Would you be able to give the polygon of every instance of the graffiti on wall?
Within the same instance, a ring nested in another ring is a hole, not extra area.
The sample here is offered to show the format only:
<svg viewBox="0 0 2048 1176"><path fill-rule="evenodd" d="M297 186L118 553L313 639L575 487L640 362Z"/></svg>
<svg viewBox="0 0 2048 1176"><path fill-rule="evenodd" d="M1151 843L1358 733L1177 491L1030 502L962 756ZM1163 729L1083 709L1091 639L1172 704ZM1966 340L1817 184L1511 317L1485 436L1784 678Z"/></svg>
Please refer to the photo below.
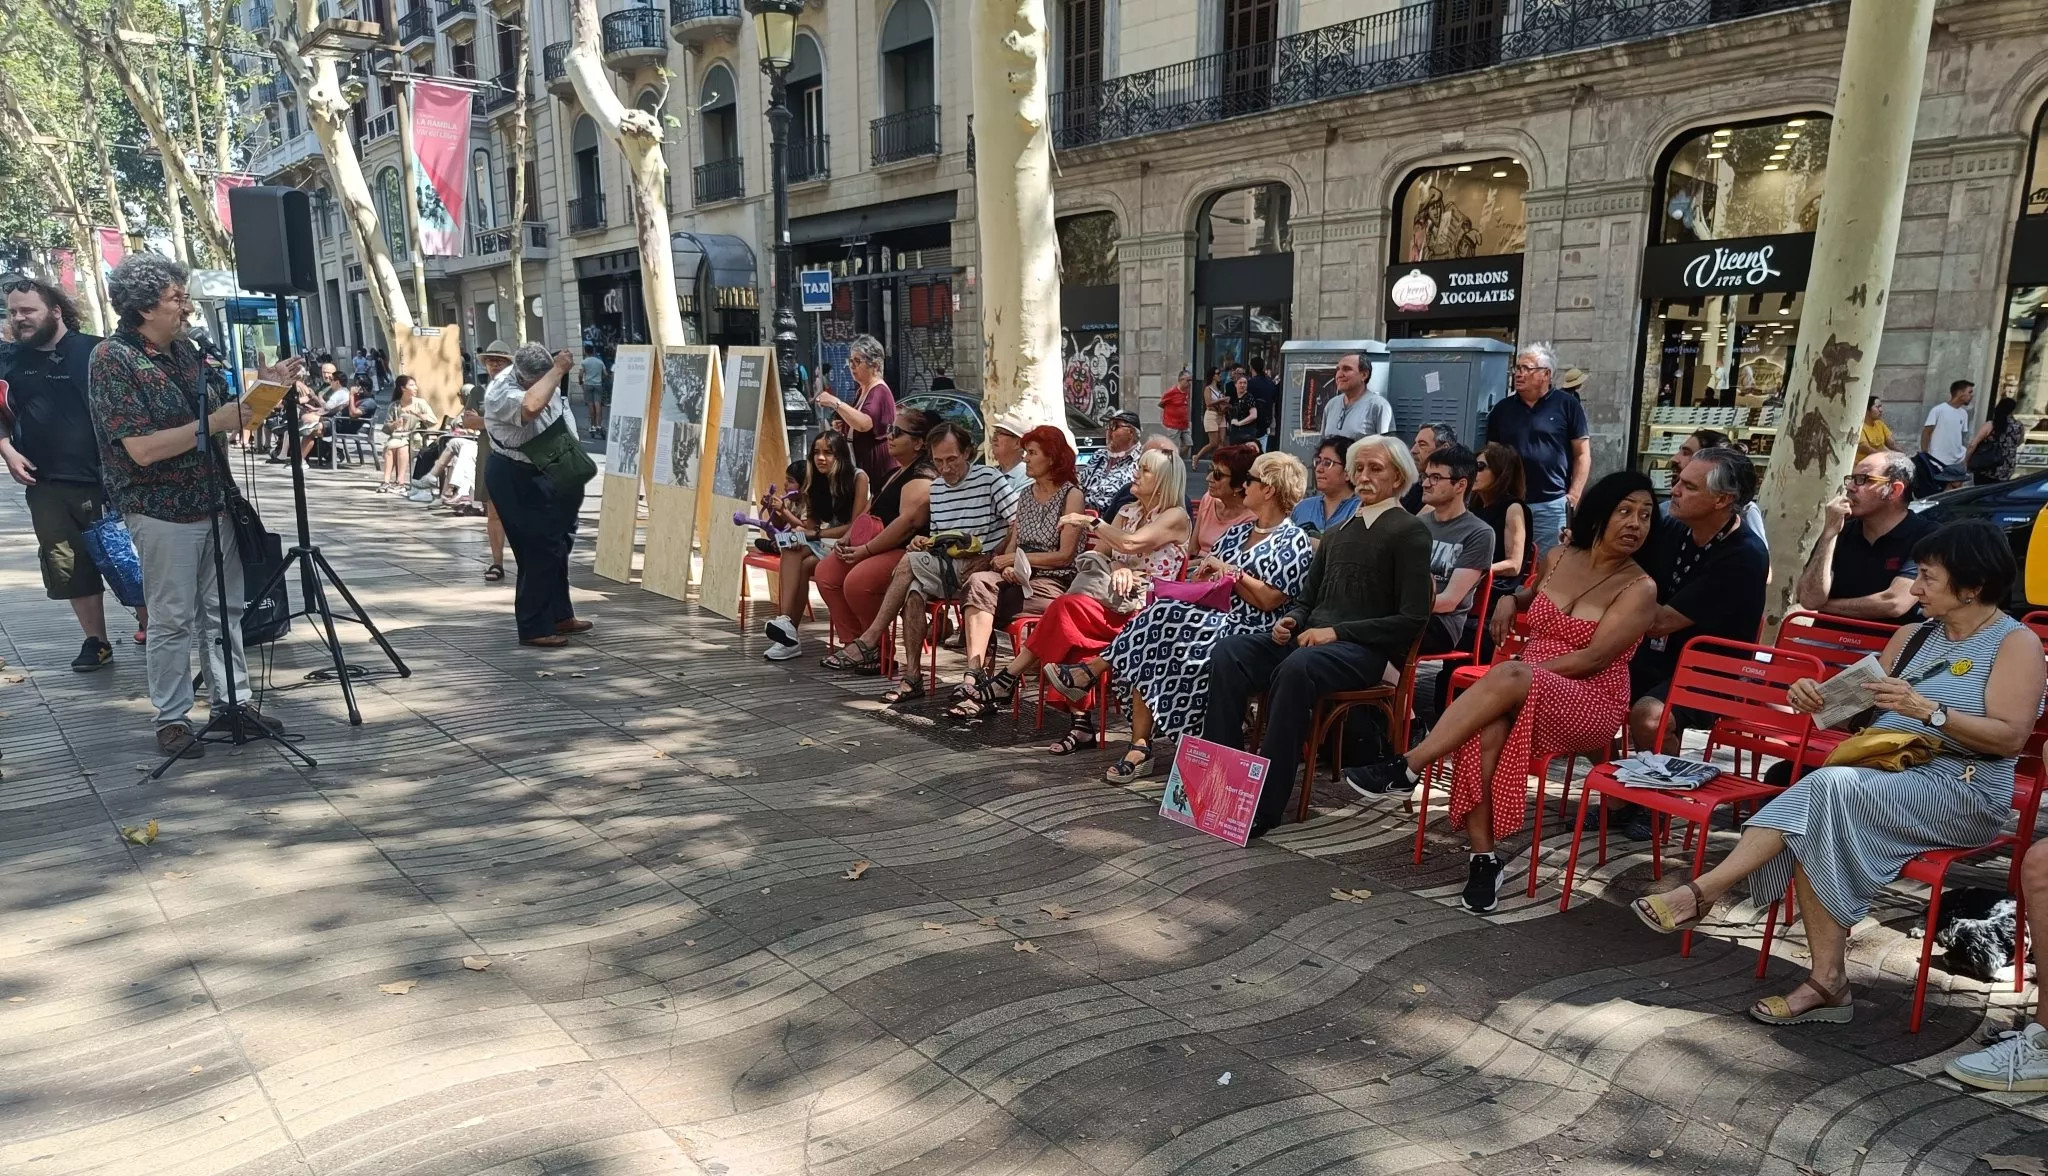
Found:
<svg viewBox="0 0 2048 1176"><path fill-rule="evenodd" d="M1118 329L1116 324L1091 324L1076 330L1062 328L1063 386L1066 405L1071 415L1097 427L1120 406L1120 362Z"/></svg>

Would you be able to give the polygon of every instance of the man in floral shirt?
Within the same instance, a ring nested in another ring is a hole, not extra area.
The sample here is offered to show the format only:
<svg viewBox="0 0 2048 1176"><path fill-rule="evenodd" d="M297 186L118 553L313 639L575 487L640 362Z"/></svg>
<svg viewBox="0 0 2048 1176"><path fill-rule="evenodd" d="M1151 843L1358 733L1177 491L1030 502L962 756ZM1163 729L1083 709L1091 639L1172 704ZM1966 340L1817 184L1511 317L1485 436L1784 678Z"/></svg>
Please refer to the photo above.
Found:
<svg viewBox="0 0 2048 1176"><path fill-rule="evenodd" d="M1107 518L1111 513L1111 504L1134 480L1139 455L1138 440L1139 418L1134 411L1118 411L1107 420L1106 448L1096 453L1079 471L1079 483L1087 507Z"/></svg>
<svg viewBox="0 0 2048 1176"><path fill-rule="evenodd" d="M226 659L213 632L218 616L211 519L231 481L222 453L226 434L248 427L251 409L208 380L203 359L185 333L187 269L155 254L139 253L127 257L108 278L110 300L120 319L120 328L93 351L88 381L88 397L110 502L123 514L140 558L151 625L145 655L150 699L155 706L158 747L164 754L195 758L203 752L187 720L195 699L190 662L195 635L203 648L212 703L222 702L224 676L232 672L237 699L250 697L241 633L246 588L231 526L220 526L227 610ZM259 380L289 385L297 375L298 359L258 372ZM197 405L205 397L209 445L203 453L198 446ZM246 719L276 731L283 725L245 706Z"/></svg>

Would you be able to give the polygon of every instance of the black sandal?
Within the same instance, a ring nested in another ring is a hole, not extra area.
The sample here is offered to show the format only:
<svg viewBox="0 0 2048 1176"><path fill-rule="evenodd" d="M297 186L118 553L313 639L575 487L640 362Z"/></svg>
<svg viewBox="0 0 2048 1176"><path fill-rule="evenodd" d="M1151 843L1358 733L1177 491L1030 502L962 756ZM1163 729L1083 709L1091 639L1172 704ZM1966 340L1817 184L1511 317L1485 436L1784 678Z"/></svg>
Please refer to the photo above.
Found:
<svg viewBox="0 0 2048 1176"><path fill-rule="evenodd" d="M1105 778L1112 783L1122 783L1151 776L1155 768L1151 745L1147 742L1133 741L1123 758L1105 770ZM1130 759L1131 754L1141 756L1136 761Z"/></svg>
<svg viewBox="0 0 2048 1176"><path fill-rule="evenodd" d="M859 638L855 638L821 660L821 667L831 670L859 672L869 667L879 666L880 660L880 650Z"/></svg>
<svg viewBox="0 0 2048 1176"><path fill-rule="evenodd" d="M1087 696L1099 680L1099 675L1087 669L1084 663L1077 665L1056 664L1045 667L1046 677L1055 690L1068 700L1078 702Z"/></svg>
<svg viewBox="0 0 2048 1176"><path fill-rule="evenodd" d="M504 570L501 564L494 563L486 567L483 573L483 579L487 582L499 582L504 578Z"/></svg>
<svg viewBox="0 0 2048 1176"><path fill-rule="evenodd" d="M908 680L900 680L879 698L884 705L891 706L923 698L925 694L925 687L922 677Z"/></svg>
<svg viewBox="0 0 2048 1176"><path fill-rule="evenodd" d="M1081 750L1089 750L1099 747L1102 739L1092 727L1083 726L1077 723L1070 731L1046 749L1049 754L1057 756L1066 756Z"/></svg>

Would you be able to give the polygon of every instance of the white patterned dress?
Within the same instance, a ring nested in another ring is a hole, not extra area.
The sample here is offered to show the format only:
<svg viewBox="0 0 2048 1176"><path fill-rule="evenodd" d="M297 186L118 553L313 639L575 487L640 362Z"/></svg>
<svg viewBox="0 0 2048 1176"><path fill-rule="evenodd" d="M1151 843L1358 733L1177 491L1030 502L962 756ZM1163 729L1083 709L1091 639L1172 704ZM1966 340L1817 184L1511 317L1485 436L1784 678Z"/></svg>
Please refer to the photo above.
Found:
<svg viewBox="0 0 2048 1176"><path fill-rule="evenodd" d="M1937 848L1981 844L1997 834L2011 813L2016 760L1980 758L1921 720L1885 710L1871 728L1931 735L1942 743L1942 753L1925 765L1897 772L1865 767L1818 767L1760 809L1747 823L1780 830L1788 848L1751 875L1751 895L1762 904L1782 899L1797 861L1829 916L1842 927L1852 927L1868 913L1871 899L1918 853ZM1985 689L2000 645L2019 623L2001 612L1978 633L1952 643L1939 623L1899 676L1913 682L1915 691L1959 714L1985 715Z"/></svg>
<svg viewBox="0 0 2048 1176"><path fill-rule="evenodd" d="M1308 534L1290 520L1282 523L1252 546L1253 521L1241 522L1221 535L1211 553L1284 594L1280 609L1263 612L1235 594L1228 612L1179 601L1157 600L1133 616L1102 655L1114 671L1113 686L1127 696L1134 691L1142 695L1155 720L1155 737L1174 737L1200 731L1206 702L1206 663L1217 640L1230 634L1269 631L1304 583L1314 550Z"/></svg>

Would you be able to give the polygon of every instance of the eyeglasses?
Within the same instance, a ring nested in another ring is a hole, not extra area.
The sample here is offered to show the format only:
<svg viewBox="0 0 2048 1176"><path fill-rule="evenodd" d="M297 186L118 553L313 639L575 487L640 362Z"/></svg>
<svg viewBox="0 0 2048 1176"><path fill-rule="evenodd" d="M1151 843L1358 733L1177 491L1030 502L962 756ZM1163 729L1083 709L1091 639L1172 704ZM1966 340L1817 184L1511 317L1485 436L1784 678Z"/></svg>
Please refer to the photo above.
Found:
<svg viewBox="0 0 2048 1176"><path fill-rule="evenodd" d="M1516 364L1513 369L1517 374L1526 374L1550 370L1540 365L1528 364Z"/></svg>
<svg viewBox="0 0 2048 1176"><path fill-rule="evenodd" d="M1271 484L1266 480L1257 476L1247 476L1247 485L1254 484L1271 489Z"/></svg>
<svg viewBox="0 0 2048 1176"><path fill-rule="evenodd" d="M1886 484L1891 480L1885 476L1860 473L1852 473L1844 477L1845 484L1860 486L1874 486Z"/></svg>
<svg viewBox="0 0 2048 1176"><path fill-rule="evenodd" d="M1207 476L1208 480L1213 481L1221 479L1226 479L1230 476L1228 471L1224 469L1213 469L1208 472Z"/></svg>
<svg viewBox="0 0 2048 1176"><path fill-rule="evenodd" d="M1343 464L1341 460L1333 458L1320 457L1314 460L1314 465L1318 468L1341 468Z"/></svg>
<svg viewBox="0 0 2048 1176"><path fill-rule="evenodd" d="M1424 485L1432 485L1444 482L1456 481L1456 479L1449 475L1431 472L1424 474L1420 480Z"/></svg>

